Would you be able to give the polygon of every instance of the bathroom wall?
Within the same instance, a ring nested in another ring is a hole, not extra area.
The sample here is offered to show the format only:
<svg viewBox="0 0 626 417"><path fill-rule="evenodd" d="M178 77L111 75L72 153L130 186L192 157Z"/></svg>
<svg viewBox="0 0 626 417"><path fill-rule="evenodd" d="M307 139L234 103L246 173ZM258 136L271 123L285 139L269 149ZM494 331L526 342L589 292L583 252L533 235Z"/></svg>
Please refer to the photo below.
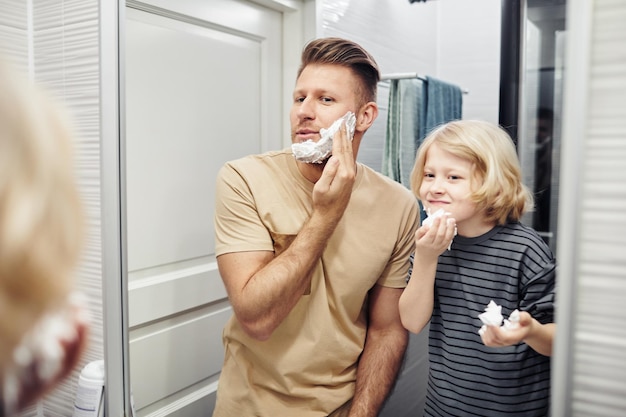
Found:
<svg viewBox="0 0 626 417"><path fill-rule="evenodd" d="M20 0L0 0L0 9L3 11L0 14L0 53L3 59L9 59L14 65L28 73L29 67L29 44L27 34L29 26L28 21L29 14L26 3Z"/></svg>
<svg viewBox="0 0 626 417"><path fill-rule="evenodd" d="M412 4L407 0L380 1L376 0L319 0L317 4L317 36L341 36L357 41L371 53L377 61L383 74L415 72L423 76L432 76L457 85L467 92L463 97L463 119L482 119L497 123L499 106L500 39L501 0L455 0L418 2ZM360 160L375 169L380 169L386 121L388 86L382 82L379 87L379 105L381 111L377 120L365 137L359 155Z"/></svg>
<svg viewBox="0 0 626 417"><path fill-rule="evenodd" d="M358 41L375 56L383 74L402 72L417 72L421 75L430 75L458 85L469 92L464 98L464 118L477 118L498 122L500 43L500 0L455 0L418 2L412 4L407 0L382 1L376 0L324 0L318 2L318 33L323 36L344 36Z"/></svg>

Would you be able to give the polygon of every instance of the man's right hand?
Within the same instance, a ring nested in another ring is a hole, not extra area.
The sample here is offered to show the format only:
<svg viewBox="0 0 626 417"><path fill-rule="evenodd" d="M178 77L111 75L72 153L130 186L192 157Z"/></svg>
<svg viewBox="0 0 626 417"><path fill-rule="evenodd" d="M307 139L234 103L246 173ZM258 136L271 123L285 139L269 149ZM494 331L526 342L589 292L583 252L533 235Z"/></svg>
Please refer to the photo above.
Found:
<svg viewBox="0 0 626 417"><path fill-rule="evenodd" d="M328 160L320 178L316 183L313 192L313 205L314 211L316 211L325 218L336 223L340 220L349 202L356 175L356 164L352 146L352 142L347 133L347 129L344 122L333 138L333 150L331 158Z"/></svg>

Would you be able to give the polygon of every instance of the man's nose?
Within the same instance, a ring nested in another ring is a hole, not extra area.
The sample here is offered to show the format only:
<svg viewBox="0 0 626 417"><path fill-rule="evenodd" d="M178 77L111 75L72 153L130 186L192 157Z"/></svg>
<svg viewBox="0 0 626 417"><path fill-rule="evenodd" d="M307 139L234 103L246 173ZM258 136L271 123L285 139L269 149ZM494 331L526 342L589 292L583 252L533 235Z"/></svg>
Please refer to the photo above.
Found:
<svg viewBox="0 0 626 417"><path fill-rule="evenodd" d="M299 105L298 107L297 114L299 118L304 119L312 119L314 116L314 111L312 102L307 98L305 98Z"/></svg>

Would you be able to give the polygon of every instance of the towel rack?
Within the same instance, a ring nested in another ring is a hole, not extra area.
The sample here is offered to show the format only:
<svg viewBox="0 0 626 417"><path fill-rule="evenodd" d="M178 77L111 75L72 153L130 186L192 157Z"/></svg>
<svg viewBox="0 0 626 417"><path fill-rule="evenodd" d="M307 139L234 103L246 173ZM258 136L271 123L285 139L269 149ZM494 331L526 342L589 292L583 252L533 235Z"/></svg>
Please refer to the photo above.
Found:
<svg viewBox="0 0 626 417"><path fill-rule="evenodd" d="M403 73L397 73L385 74L381 75L381 82L386 82L392 80L407 79L416 78L423 81L427 81L427 77L423 76L416 72L407 72ZM467 89L461 88L462 94L469 94L469 91Z"/></svg>
<svg viewBox="0 0 626 417"><path fill-rule="evenodd" d="M385 74L381 75L381 81L404 79L416 78L421 80L426 81L426 77L422 76L418 73L414 72L408 72L406 73L397 73Z"/></svg>

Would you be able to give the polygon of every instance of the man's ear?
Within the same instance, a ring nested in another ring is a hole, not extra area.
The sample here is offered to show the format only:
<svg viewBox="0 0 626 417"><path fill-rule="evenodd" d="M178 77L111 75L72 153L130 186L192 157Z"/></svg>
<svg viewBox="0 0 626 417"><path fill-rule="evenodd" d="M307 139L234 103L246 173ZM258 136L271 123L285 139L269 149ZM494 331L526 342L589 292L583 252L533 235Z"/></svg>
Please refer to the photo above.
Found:
<svg viewBox="0 0 626 417"><path fill-rule="evenodd" d="M362 107L356 116L356 121L355 130L363 132L367 130L371 126L378 115L378 105L374 102L368 102Z"/></svg>

